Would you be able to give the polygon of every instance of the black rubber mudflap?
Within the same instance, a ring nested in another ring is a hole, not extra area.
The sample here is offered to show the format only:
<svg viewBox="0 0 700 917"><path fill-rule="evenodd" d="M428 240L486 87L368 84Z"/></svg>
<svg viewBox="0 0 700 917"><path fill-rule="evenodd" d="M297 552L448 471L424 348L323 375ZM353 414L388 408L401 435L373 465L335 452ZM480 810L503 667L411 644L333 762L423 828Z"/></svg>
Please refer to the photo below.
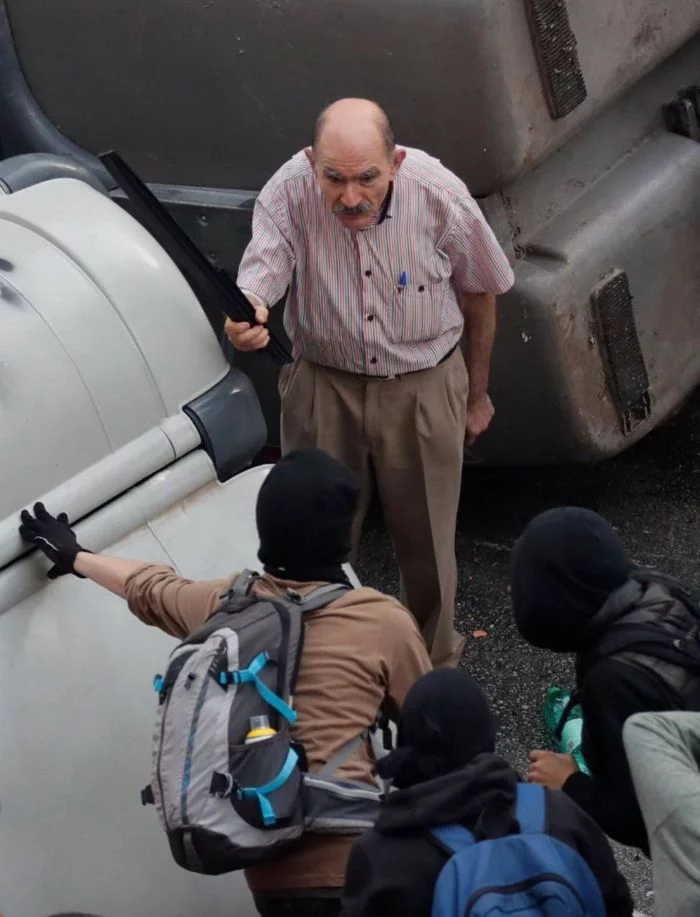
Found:
<svg viewBox="0 0 700 917"><path fill-rule="evenodd" d="M587 90L579 62L576 38L570 26L566 0L525 0L525 2L550 114L553 119L561 119L578 107L587 98Z"/></svg>
<svg viewBox="0 0 700 917"><path fill-rule="evenodd" d="M640 346L627 274L621 270L616 270L602 281L593 291L591 297L594 316L598 330L609 385L619 412L623 431L628 434L647 418L651 410L651 400L648 375Z"/></svg>

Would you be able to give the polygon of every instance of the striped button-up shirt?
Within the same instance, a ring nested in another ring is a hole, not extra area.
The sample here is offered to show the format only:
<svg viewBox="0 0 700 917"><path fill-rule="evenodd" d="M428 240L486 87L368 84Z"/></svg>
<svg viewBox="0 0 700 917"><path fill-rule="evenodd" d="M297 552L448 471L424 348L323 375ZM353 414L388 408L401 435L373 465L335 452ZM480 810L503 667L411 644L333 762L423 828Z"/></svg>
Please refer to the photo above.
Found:
<svg viewBox="0 0 700 917"><path fill-rule="evenodd" d="M303 150L286 163L263 188L254 206L252 239L243 256L238 275L238 286L271 306L287 292L285 327L293 345L293 355L326 366L358 374L387 376L433 367L458 343L464 327L459 292L503 294L513 285L513 272L506 257L466 186L437 160L420 151L410 148L396 176L386 218L360 232L345 228L327 206Z"/></svg>

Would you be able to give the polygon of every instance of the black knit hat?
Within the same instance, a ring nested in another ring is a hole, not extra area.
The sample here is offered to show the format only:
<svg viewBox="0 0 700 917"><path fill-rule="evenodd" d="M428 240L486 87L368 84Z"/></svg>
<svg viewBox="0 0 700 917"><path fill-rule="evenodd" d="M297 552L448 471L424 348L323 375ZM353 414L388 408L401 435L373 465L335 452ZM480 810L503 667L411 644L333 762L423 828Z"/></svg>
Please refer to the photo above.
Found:
<svg viewBox="0 0 700 917"><path fill-rule="evenodd" d="M342 566L350 554L352 524L359 505L359 484L355 475L343 465L321 450L301 449L290 453L278 462L270 472L259 492L256 509L256 521L260 541L259 558L267 573L280 578L302 582L320 581L347 582Z"/></svg>
<svg viewBox="0 0 700 917"><path fill-rule="evenodd" d="M422 676L408 691L399 718L396 749L378 762L378 769L382 777L393 780L394 786L401 789L443 776L466 766L478 755L494 752L496 724L483 691L473 678L463 669L436 669Z"/></svg>
<svg viewBox="0 0 700 917"><path fill-rule="evenodd" d="M573 652L582 648L586 641L591 620L602 607L611 593L627 582L633 568L620 538L607 521L593 511L572 507L563 507L543 513L530 522L513 550L511 565L511 593L516 624L521 635L532 645L560 652Z"/></svg>

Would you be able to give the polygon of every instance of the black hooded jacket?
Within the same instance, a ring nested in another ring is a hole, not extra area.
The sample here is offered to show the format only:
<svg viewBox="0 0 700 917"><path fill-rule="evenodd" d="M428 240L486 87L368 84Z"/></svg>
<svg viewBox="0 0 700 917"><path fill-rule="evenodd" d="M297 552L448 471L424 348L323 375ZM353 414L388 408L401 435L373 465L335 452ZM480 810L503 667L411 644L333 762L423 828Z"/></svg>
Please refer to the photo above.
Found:
<svg viewBox="0 0 700 917"><path fill-rule="evenodd" d="M638 579L632 578L612 595L591 621L589 644L576 654L576 672L584 723L582 749L593 778L578 772L568 779L562 789L615 840L641 849L648 854L647 832L637 801L621 735L626 720L635 713L689 709L700 710L700 682L696 673L700 664L700 646L697 621L687 606L673 597L663 582L647 581L642 573Z"/></svg>
<svg viewBox="0 0 700 917"><path fill-rule="evenodd" d="M429 829L447 824L460 823L479 836L499 836L513 830L513 808L518 778L510 766L496 755L482 754L462 769L390 794L374 828L361 837L352 850L347 871L342 914L349 917L430 917L434 886L448 856L428 834ZM598 827L562 793L547 791L546 832L578 851L588 863L600 886L608 917L631 917L633 904L626 881L618 871L610 846ZM491 813L487 825L484 821L485 809Z"/></svg>
<svg viewBox="0 0 700 917"><path fill-rule="evenodd" d="M540 514L529 524L513 550L511 570L511 588L515 620L520 633L531 645L563 653L575 653L577 684L584 722L583 751L593 777L577 772L568 779L562 789L615 840L648 852L648 840L623 746L622 733L625 720L634 713L698 708L678 681L693 670L700 671L700 643L692 599L679 583L661 575L635 569L618 534L603 517L587 509L563 507Z"/></svg>

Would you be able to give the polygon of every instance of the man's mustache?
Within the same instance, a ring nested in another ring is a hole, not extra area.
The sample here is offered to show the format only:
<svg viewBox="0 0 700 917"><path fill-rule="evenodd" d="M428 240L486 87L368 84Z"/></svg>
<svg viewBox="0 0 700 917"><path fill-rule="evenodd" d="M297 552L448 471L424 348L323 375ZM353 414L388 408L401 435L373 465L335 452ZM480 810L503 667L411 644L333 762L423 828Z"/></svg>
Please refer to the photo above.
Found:
<svg viewBox="0 0 700 917"><path fill-rule="evenodd" d="M333 206L333 213L337 215L345 215L349 216L360 215L364 215L372 212L373 208L371 204L367 202L362 202L355 207L348 207L340 203Z"/></svg>

